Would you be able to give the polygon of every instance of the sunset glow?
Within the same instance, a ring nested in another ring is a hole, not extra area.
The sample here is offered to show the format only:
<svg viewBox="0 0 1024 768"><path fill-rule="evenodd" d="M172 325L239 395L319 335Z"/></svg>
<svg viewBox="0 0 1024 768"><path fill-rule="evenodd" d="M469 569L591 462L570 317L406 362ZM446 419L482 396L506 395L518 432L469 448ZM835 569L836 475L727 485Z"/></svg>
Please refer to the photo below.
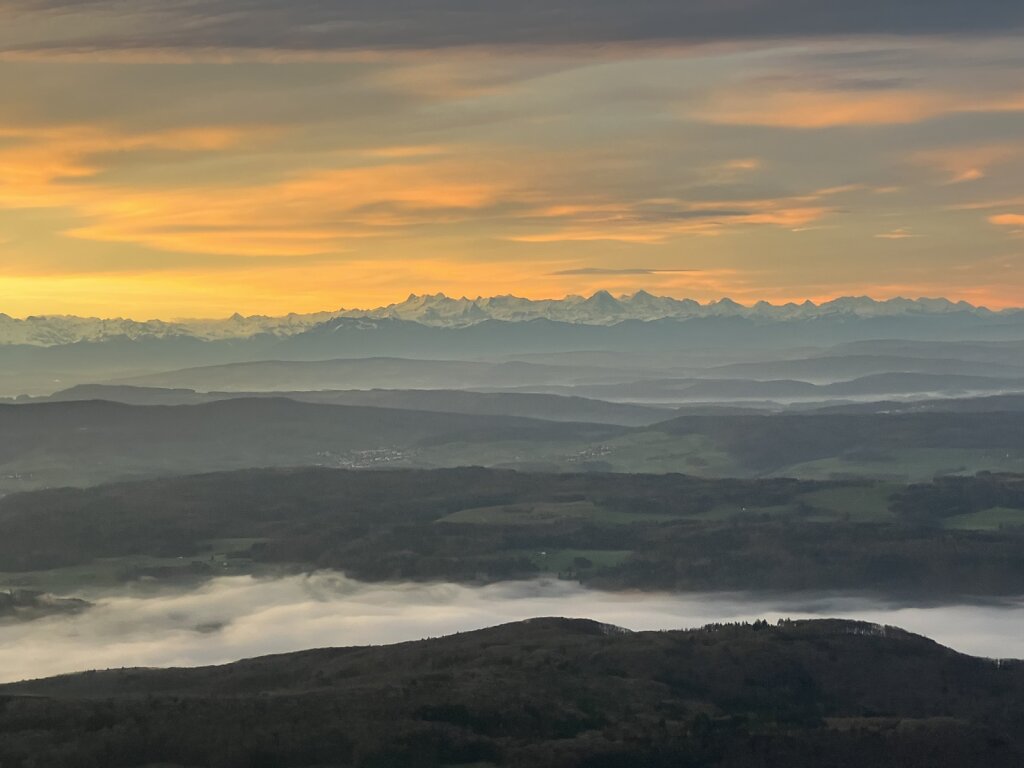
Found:
<svg viewBox="0 0 1024 768"><path fill-rule="evenodd" d="M7 1L0 6L0 307L7 314L96 313L141 317L306 311L387 304L415 291L474 296L510 292L535 299L603 289L692 297L782 301L845 295L943 295L999 307L1024 304L1024 138L1020 41L1003 18L903 20L876 30L868 18L810 18L789 28L747 28L744 14L725 9L705 32L664 4L652 3L651 29L623 30L603 4L586 25L560 27L560 5L552 29L510 23L501 35L466 24L449 31L411 11L402 25L377 24L371 7L262 5L248 14L227 0L200 5ZM346 32L346 12L368 31L363 39Z"/></svg>

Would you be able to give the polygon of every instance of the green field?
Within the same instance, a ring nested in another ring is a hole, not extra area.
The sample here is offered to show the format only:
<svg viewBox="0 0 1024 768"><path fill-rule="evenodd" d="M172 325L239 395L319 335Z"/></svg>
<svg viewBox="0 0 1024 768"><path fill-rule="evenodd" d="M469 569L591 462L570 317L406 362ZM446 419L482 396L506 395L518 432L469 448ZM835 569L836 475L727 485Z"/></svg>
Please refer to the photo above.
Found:
<svg viewBox="0 0 1024 768"><path fill-rule="evenodd" d="M604 458L616 472L636 473L641 472L674 472L704 477L743 476L749 474L726 452L716 447L708 437L701 435L671 435L657 431L633 432L605 442L610 452Z"/></svg>
<svg viewBox="0 0 1024 768"><path fill-rule="evenodd" d="M1021 472L1024 468L1024 456L1017 452L1009 452L984 449L901 449L888 452L884 459L875 460L853 459L840 456L791 465L772 473L775 476L797 477L803 479L842 479L854 477L865 477L898 482L924 482L941 475L972 475L980 471L1003 472Z"/></svg>
<svg viewBox="0 0 1024 768"><path fill-rule="evenodd" d="M1001 507L995 507L973 513L951 517L945 520L943 527L956 530L998 530L1005 527L1024 527L1024 510Z"/></svg>

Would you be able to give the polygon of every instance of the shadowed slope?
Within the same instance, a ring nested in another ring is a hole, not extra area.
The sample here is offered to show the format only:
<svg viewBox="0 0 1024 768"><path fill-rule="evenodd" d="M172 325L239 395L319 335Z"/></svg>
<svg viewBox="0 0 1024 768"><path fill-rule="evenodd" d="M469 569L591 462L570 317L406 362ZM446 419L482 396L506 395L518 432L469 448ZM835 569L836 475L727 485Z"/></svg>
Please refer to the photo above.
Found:
<svg viewBox="0 0 1024 768"><path fill-rule="evenodd" d="M711 626L700 630L634 634L585 620L539 619L439 639L375 648L328 649L254 659L220 667L185 670L119 670L1 686L0 753L5 765L92 766L114 768L151 763L197 766L347 766L497 764L520 766L916 766L1016 766L1024 756L1024 666L962 656L916 635L858 622L827 621Z"/></svg>

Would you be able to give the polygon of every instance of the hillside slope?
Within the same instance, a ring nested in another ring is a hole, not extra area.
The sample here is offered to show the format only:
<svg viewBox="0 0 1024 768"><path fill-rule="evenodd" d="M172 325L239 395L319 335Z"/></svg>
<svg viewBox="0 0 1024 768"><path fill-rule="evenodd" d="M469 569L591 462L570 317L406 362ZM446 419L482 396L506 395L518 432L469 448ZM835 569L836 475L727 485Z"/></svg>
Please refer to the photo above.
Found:
<svg viewBox="0 0 1024 768"><path fill-rule="evenodd" d="M101 401L58 402L0 406L0 466L7 477L0 481L0 489L21 490L55 485L88 484L124 478L251 467L313 465L368 467L405 462L408 451L457 441L461 444L576 439L590 440L617 433L623 428L498 416L461 414L298 402L289 399L261 397L176 406L134 406Z"/></svg>
<svg viewBox="0 0 1024 768"><path fill-rule="evenodd" d="M309 403L379 407L406 410L533 418L557 421L589 422L630 426L643 426L662 421L671 415L670 409L611 402L580 397L529 393L483 392L443 389L375 389L256 392L197 392L193 389L106 385L78 385L44 399L51 402L62 402L86 400L104 400L135 405L175 405L198 404L218 400L263 397L280 397Z"/></svg>
<svg viewBox="0 0 1024 768"><path fill-rule="evenodd" d="M970 658L903 631L841 620L714 626L698 630L634 634L585 620L539 619L443 638L383 647L328 649L254 659L220 667L185 670L123 670L75 675L0 687L0 761L13 768L32 765L118 768L141 765L186 766L391 766L494 765L543 767L596 766L872 767L1008 768L1024 761L1024 664Z"/></svg>

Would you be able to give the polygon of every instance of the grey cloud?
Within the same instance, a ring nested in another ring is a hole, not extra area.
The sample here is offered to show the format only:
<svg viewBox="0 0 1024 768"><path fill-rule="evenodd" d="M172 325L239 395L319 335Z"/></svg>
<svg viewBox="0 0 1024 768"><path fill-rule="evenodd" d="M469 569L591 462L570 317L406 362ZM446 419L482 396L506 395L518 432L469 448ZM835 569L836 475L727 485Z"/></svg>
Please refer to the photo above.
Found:
<svg viewBox="0 0 1024 768"><path fill-rule="evenodd" d="M154 47L191 49L204 48L299 50L318 51L364 49L435 49L465 46L606 44L655 42L684 43L838 35L883 34L911 35L1004 33L1024 26L1024 5L1016 0L900 0L865 0L859 3L816 0L639 0L629 3L618 0L345 0L170 0L160 3L131 0L5 0L0 7L24 14L81 15L90 19L89 32L49 41L55 47L126 49ZM22 47L18 41L0 36L6 49ZM47 41L39 38L25 47L46 49Z"/></svg>
<svg viewBox="0 0 1024 768"><path fill-rule="evenodd" d="M832 90L855 91L872 91L904 89L917 84L907 78L891 77L887 78L848 78L838 79L828 84Z"/></svg>

